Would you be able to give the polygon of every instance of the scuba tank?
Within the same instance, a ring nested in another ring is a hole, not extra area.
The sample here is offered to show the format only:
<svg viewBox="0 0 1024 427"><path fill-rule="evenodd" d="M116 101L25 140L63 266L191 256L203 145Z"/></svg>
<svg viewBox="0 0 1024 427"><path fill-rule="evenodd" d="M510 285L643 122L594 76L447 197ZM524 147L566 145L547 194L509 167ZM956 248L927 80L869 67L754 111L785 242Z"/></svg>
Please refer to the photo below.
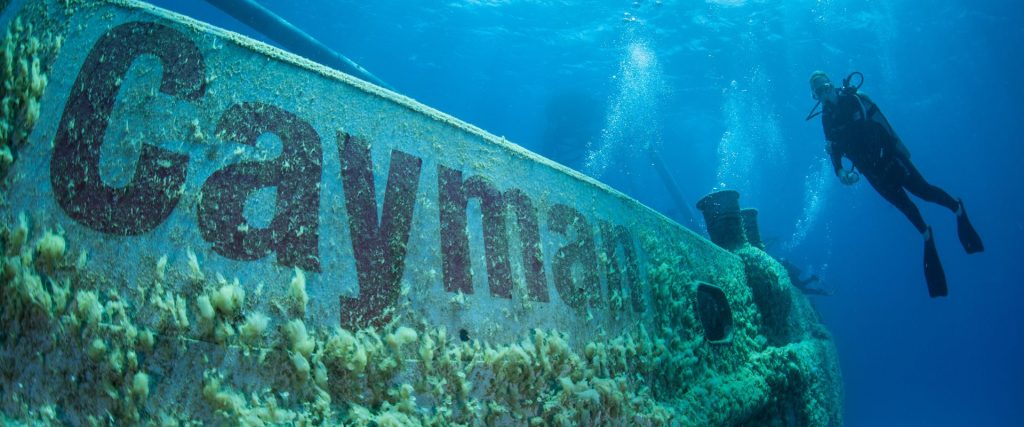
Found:
<svg viewBox="0 0 1024 427"><path fill-rule="evenodd" d="M843 79L842 86L839 90L842 95L852 95L857 93L859 89L864 83L864 75L858 71L852 71L847 77ZM816 111L822 102L819 100L812 108L805 120L808 121L822 113L822 111ZM860 76L860 81L855 85L851 85L850 83L854 76Z"/></svg>

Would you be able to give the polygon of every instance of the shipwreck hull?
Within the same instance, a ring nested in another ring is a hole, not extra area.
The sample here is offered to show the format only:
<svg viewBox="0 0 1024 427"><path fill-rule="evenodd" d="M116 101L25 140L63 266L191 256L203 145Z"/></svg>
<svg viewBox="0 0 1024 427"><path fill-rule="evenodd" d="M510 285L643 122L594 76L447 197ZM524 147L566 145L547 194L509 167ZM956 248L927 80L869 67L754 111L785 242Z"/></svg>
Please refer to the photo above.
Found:
<svg viewBox="0 0 1024 427"><path fill-rule="evenodd" d="M0 284L0 416L5 420L114 424L129 422L206 423L498 424L731 425L841 425L842 386L833 343L805 298L793 290L781 265L749 245L730 253L608 187L417 102L238 35L135 2L4 1L0 25L6 29L3 56L2 240L3 268Z"/></svg>

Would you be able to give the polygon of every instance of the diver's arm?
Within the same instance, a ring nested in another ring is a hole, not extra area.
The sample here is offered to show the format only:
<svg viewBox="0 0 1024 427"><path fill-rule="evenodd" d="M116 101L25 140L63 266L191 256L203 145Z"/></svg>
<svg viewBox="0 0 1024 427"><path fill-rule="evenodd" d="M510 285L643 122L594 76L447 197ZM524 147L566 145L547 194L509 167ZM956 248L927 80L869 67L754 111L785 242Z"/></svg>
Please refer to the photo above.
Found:
<svg viewBox="0 0 1024 427"><path fill-rule="evenodd" d="M825 149L828 154L829 154L836 176L839 176L841 171L843 170L842 159L842 154L837 151L834 147L835 143L827 139Z"/></svg>
<svg viewBox="0 0 1024 427"><path fill-rule="evenodd" d="M830 156L834 171L840 182L845 185L852 185L859 181L859 174L852 169L848 170L845 169L842 164L842 153L835 149L833 141L827 141L826 150Z"/></svg>
<svg viewBox="0 0 1024 427"><path fill-rule="evenodd" d="M831 115L822 114L822 123L825 139L825 144L824 148L826 152L830 157L836 176L839 176L842 169L842 159L843 155L841 151L836 148L837 142L835 141L841 137L835 130L834 119L835 118Z"/></svg>

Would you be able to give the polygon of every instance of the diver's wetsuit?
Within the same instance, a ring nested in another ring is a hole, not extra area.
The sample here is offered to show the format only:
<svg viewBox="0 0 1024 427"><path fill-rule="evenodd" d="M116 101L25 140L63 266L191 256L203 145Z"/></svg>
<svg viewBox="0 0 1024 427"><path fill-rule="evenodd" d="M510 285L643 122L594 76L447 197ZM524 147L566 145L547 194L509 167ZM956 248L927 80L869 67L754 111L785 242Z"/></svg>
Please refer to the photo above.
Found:
<svg viewBox="0 0 1024 427"><path fill-rule="evenodd" d="M846 156L875 189L882 196L907 216L920 233L925 233L927 226L917 207L910 199L905 189L924 200L942 205L956 213L958 202L943 190L928 183L910 161L910 155L879 109L865 94L849 94L840 92L836 104L823 103L822 123L826 138L829 142L831 159L837 176L842 168L841 158Z"/></svg>
<svg viewBox="0 0 1024 427"><path fill-rule="evenodd" d="M784 258L780 258L779 261L786 270L792 284L804 294L811 295L831 296L833 292L829 290L818 288L813 288L808 285L816 282L820 282L820 278L816 275L813 275L806 279L801 279L802 273L798 267Z"/></svg>

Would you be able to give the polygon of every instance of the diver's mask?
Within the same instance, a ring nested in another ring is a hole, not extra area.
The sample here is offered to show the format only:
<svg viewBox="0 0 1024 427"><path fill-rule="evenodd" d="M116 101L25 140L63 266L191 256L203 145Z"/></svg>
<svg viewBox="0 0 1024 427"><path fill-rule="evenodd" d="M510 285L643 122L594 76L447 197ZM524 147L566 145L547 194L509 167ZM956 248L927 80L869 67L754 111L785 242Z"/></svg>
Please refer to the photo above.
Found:
<svg viewBox="0 0 1024 427"><path fill-rule="evenodd" d="M827 77L822 74L812 80L812 98L817 101L805 120L809 120L821 114L822 112L818 111L818 107L822 105L823 100L827 97L829 93L835 90L833 85Z"/></svg>
<svg viewBox="0 0 1024 427"><path fill-rule="evenodd" d="M834 87L830 81L826 81L825 83L816 86L813 91L812 96L814 100L821 101L829 92L834 90Z"/></svg>
<svg viewBox="0 0 1024 427"><path fill-rule="evenodd" d="M827 94L837 89L823 72L815 72L812 76L812 96L817 102L804 120L809 120L823 113L818 110ZM847 76L843 81L843 86L837 90L844 95L851 95L856 94L864 82L864 77L862 73L855 71ZM854 77L860 77L860 82L856 84L850 84Z"/></svg>

